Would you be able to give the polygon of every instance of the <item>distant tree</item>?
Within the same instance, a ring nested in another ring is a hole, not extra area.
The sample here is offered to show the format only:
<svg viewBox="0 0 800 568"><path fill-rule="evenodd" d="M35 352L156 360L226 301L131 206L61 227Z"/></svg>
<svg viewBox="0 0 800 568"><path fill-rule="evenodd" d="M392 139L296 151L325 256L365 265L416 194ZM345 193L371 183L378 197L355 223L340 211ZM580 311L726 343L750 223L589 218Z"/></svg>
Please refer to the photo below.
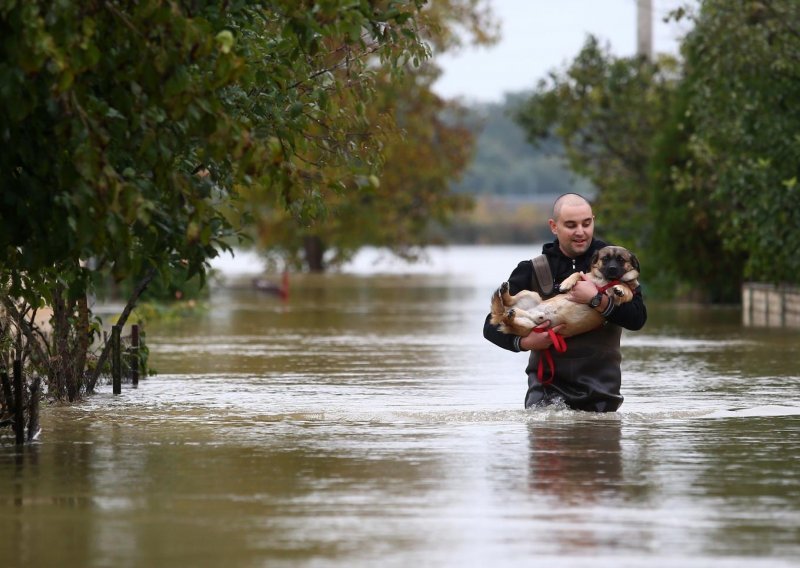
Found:
<svg viewBox="0 0 800 568"><path fill-rule="evenodd" d="M552 73L537 88L516 114L516 118L534 144L554 136L563 143L570 169L588 179L597 189L595 208L604 237L636 249L646 247L650 229L648 220L650 187L649 168L655 136L665 122L676 79L676 62L668 57L653 63L641 57L615 58L590 35L582 49L566 70Z"/></svg>
<svg viewBox="0 0 800 568"><path fill-rule="evenodd" d="M298 268L321 271L329 264L342 263L363 245L385 246L400 256L414 256L415 248L430 242L429 228L435 224L447 222L451 214L468 206L468 197L451 195L450 184L460 176L472 151L472 137L464 125L460 107L437 96L430 87L440 72L433 63L409 60L394 72L385 69L375 70L374 90L369 98L358 98L354 106L340 99L333 99L341 112L363 114L365 127L351 143L360 147L381 146L380 161L359 169L357 176L343 177L336 164L325 164L321 171L336 183L326 190L320 207L305 216L294 215L292 208L258 194L247 194L256 223L256 246L268 254L276 254ZM426 6L419 15L420 33L436 53L457 48L462 40L453 30L458 28L475 41L483 44L494 40L493 24L485 0L438 0ZM321 147L312 148L302 159L308 163L318 163L326 154L327 143L322 135L323 129L317 139L322 140ZM308 186L299 179L293 190L302 191Z"/></svg>

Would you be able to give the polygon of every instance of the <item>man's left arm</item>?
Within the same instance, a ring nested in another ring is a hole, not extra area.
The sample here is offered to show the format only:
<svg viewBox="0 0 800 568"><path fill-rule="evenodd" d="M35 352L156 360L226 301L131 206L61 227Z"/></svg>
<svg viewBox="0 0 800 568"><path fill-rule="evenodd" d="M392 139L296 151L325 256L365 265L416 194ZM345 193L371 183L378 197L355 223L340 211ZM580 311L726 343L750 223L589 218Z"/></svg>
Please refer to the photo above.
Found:
<svg viewBox="0 0 800 568"><path fill-rule="evenodd" d="M600 313L609 321L631 331L636 331L643 327L647 319L647 313L641 291L641 285L634 290L634 296L632 300L615 307L608 292L600 295L600 303L593 308ZM568 293L569 299L578 303L589 304L591 299L598 293L596 286L587 275L583 274L580 281L576 283Z"/></svg>
<svg viewBox="0 0 800 568"><path fill-rule="evenodd" d="M634 292L634 296L632 300L615 307L606 317L607 320L626 329L633 331L639 330L645 325L647 318L647 310L642 295L640 285Z"/></svg>

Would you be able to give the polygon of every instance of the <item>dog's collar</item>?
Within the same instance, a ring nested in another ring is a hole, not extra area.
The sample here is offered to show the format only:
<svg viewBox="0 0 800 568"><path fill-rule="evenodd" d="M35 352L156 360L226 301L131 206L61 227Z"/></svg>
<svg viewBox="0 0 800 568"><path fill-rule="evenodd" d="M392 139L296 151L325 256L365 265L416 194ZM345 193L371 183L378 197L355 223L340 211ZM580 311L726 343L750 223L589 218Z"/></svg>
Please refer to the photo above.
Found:
<svg viewBox="0 0 800 568"><path fill-rule="evenodd" d="M610 288L614 286L623 283L619 280L613 280L602 286L597 287L598 293L602 294L603 293Z"/></svg>

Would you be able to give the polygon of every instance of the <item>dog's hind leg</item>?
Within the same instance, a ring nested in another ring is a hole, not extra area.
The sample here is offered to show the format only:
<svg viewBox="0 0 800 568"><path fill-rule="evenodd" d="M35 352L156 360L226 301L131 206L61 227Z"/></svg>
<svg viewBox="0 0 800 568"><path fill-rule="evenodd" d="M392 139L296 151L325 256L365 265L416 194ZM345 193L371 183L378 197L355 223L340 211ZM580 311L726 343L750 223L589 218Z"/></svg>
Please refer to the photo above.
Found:
<svg viewBox="0 0 800 568"><path fill-rule="evenodd" d="M505 306L512 306L515 302L515 297L510 294L510 286L508 281L502 283L498 291Z"/></svg>
<svg viewBox="0 0 800 568"><path fill-rule="evenodd" d="M491 324L496 325L502 322L506 314L507 307L504 301L503 294L508 294L508 283L504 282L492 295L491 304Z"/></svg>
<svg viewBox="0 0 800 568"><path fill-rule="evenodd" d="M528 311L513 308L508 310L503 321L503 327L507 333L523 336L528 335L537 323Z"/></svg>

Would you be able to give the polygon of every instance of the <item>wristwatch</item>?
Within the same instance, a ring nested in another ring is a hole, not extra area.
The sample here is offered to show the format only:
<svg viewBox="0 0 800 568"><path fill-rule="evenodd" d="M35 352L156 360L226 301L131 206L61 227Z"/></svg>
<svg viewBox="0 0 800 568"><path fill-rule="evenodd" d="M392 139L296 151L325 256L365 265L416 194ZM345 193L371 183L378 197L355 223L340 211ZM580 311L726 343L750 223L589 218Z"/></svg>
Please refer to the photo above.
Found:
<svg viewBox="0 0 800 568"><path fill-rule="evenodd" d="M588 305L592 308L596 308L600 305L602 298L602 293L598 292L595 296L591 298Z"/></svg>

